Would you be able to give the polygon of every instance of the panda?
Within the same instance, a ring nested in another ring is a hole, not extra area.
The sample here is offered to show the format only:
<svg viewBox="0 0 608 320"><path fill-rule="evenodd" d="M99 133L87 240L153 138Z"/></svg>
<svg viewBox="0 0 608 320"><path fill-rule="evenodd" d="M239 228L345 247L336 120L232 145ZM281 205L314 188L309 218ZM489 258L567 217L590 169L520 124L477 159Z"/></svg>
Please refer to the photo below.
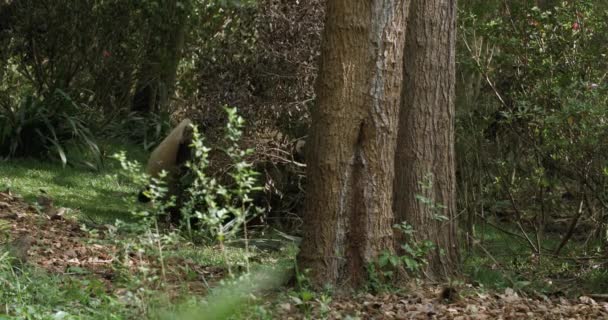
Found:
<svg viewBox="0 0 608 320"><path fill-rule="evenodd" d="M180 179L185 173L187 169L185 165L191 159L192 123L190 119L185 119L180 122L158 146L152 152L147 163L145 172L152 178L158 178L160 173L164 170L168 173L166 178L167 182L169 195L174 195L178 196L178 207L169 211L171 223L178 223L180 218L179 215L179 189ZM146 195L144 190L139 193L138 200L143 203L150 202L151 199Z"/></svg>

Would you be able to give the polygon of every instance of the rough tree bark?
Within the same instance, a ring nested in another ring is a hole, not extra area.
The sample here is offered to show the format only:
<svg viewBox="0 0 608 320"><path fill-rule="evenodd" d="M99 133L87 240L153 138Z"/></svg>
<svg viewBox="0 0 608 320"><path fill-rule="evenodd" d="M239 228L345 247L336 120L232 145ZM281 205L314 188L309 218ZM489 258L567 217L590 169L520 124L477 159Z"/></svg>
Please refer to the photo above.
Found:
<svg viewBox="0 0 608 320"><path fill-rule="evenodd" d="M395 217L397 222L405 221L414 227L415 237L412 241L431 240L437 247L429 256L428 276L441 277L455 272L458 259L456 224L454 132L455 66L455 38L456 0L412 0L409 12L408 27L406 39L402 107L399 119L398 147L396 155L395 204Z"/></svg>
<svg viewBox="0 0 608 320"><path fill-rule="evenodd" d="M393 250L392 213L392 192L394 173L394 155L396 143L398 111L400 103L406 13L408 0L328 0L327 12L316 92L317 96L316 105L312 112L312 126L308 144L308 178L304 238L298 259L301 270L308 270L310 278L318 287L327 284L343 287L357 287L367 278L366 267L384 250Z"/></svg>

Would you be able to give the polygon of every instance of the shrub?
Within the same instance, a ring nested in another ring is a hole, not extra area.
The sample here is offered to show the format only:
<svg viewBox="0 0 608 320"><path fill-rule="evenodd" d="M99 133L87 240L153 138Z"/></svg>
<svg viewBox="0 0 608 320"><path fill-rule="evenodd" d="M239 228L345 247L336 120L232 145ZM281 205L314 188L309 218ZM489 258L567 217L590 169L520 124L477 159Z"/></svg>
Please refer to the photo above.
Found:
<svg viewBox="0 0 608 320"><path fill-rule="evenodd" d="M466 186L472 198L479 201L470 208L480 208L488 198L496 210L502 203L513 208L514 217L534 222L541 231L551 212L567 211L575 212L575 206L587 196L585 207L592 212L594 207L606 202L606 173L608 146L604 142L608 137L608 88L604 79L608 68L607 51L604 44L608 39L608 27L606 10L589 2L563 1L548 10L542 10L527 3L515 2L503 5L508 9L477 14L473 11L461 12L461 52L467 52L460 57L460 71L463 78L469 73L466 83L460 83L470 96L460 98L458 121L459 172L461 181L472 182ZM575 193L576 204L563 201L562 196L566 191Z"/></svg>
<svg viewBox="0 0 608 320"><path fill-rule="evenodd" d="M142 145L145 150L148 150L159 144L165 136L165 133L170 131L171 127L169 114L164 113L156 114L152 113L143 115L135 112L126 113L120 113L110 119L107 125L102 125L103 138L108 138L113 141L129 142Z"/></svg>
<svg viewBox="0 0 608 320"><path fill-rule="evenodd" d="M97 168L101 163L100 151L90 131L86 125L83 117L79 113L79 107L67 94L60 90L56 90L54 94L45 99L38 98L32 94L24 96L17 106L2 105L0 111L0 155L5 157L24 156L32 156L41 157L49 155L58 157L64 165L68 163L67 150L76 150L91 156L94 162L84 162L90 166Z"/></svg>
<svg viewBox="0 0 608 320"><path fill-rule="evenodd" d="M212 239L217 240L222 246L226 240L232 239L243 229L246 244L248 237L246 227L246 221L262 211L253 204L253 194L261 188L256 186L258 173L254 171L252 163L246 159L254 151L250 149L243 150L239 144L243 131L244 119L238 115L235 108L225 108L228 116L228 122L225 134L225 141L226 147L222 151L230 160L230 170L226 173L216 173L210 172L210 166L209 157L211 149L204 146L204 140L196 126L193 127L193 139L191 147L193 152L193 159L187 163L188 172L184 177L180 177L180 183L179 194L175 195L168 194L169 189L166 180L166 172L162 173L160 178L152 179L151 184L145 193L148 198L152 199L153 207L137 211L137 215L148 217L157 230L157 218L178 206L187 236L197 242ZM138 163L126 161L125 153L114 155L120 162L128 177L143 186L151 180L143 174Z"/></svg>

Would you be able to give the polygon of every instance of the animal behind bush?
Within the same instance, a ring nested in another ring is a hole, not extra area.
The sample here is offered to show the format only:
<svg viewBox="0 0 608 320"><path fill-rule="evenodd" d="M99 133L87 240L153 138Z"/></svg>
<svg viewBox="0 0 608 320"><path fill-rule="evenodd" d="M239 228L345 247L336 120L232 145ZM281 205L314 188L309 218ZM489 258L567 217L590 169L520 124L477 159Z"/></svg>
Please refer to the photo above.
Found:
<svg viewBox="0 0 608 320"><path fill-rule="evenodd" d="M130 176L140 183L147 184L144 191L140 193L138 199L153 203L146 211L146 216L155 218L169 213L170 221L175 224L180 223L191 235L200 234L206 237L211 236L221 241L237 232L250 219L263 211L254 205L254 193L262 189L256 185L258 173L253 169L253 164L246 159L253 153L253 149L241 149L240 142L244 120L234 108L225 108L228 115L228 121L225 137L226 147L221 150L231 162L228 172L215 176L209 172L210 166L210 154L212 150L204 145L204 140L197 127L188 120L182 121L152 153L145 174L137 174L138 165L127 161L124 153L115 156Z"/></svg>

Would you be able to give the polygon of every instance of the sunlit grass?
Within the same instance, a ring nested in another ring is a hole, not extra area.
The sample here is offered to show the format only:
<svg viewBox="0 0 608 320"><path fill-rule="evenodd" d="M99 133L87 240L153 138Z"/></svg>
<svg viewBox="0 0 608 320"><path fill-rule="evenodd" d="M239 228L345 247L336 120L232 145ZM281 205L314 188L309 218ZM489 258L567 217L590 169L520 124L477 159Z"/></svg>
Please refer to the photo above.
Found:
<svg viewBox="0 0 608 320"><path fill-rule="evenodd" d="M210 303L215 306L212 313L206 318L213 319L218 315L244 312L244 303L256 289L279 286L286 272L292 270L297 248L295 244L285 246L278 250L266 251L257 249L256 243L250 243L250 249L246 251L241 238L225 244L223 253L213 241L207 244L194 246L178 234L175 245L165 247L162 254L153 250L147 251L148 257L171 265L171 270L184 270L184 283L166 287L153 285L158 281L127 270L116 270L109 293L101 280L91 274L50 274L43 270L29 266L25 273L15 274L9 265L0 263L0 281L11 283L11 287L0 291L0 305L6 308L0 311L0 320L4 313L30 319L62 318L67 319L122 319L144 314L154 318L155 310L163 314L167 312L171 316L163 318L176 318L172 314L186 315L183 302L190 301L197 317L201 308L211 312L207 307ZM0 190L9 189L31 203L42 193L54 200L54 206L72 208L79 218L112 224L116 218L128 221L128 226L139 226L136 219L130 219L138 188L121 175L121 167L110 156L120 150L126 150L129 158L144 162L147 153L136 146L126 147L109 144L104 147L104 167L98 171L80 166L62 166L59 162L30 159L17 159L0 162ZM240 276L245 274L247 263L254 269L273 267L278 271L269 274L269 279L276 283L269 287L265 281L241 282ZM147 234L139 227L121 234L128 246L141 248ZM194 265L209 269L209 279L202 279L199 273L181 269L175 263L185 259ZM190 292L188 282L204 282L208 290ZM282 238L264 232L264 241L257 242L273 245ZM236 296L233 291L242 293ZM241 283L248 284L242 288Z"/></svg>
<svg viewBox="0 0 608 320"><path fill-rule="evenodd" d="M129 146L123 147L109 144L105 146L106 154L104 161L104 167L99 171L92 170L84 167L70 166L63 167L60 163L51 160L45 161L34 159L16 159L0 162L0 186L2 190L8 188L13 192L21 195L29 202L34 202L43 191L54 200L54 205L58 207L65 207L73 209L84 217L113 220L117 218L125 218L128 214L129 205L134 201L137 191L135 186L121 177L118 164L108 156L121 149L127 149L130 157L137 159L142 163L146 153L138 147Z"/></svg>
<svg viewBox="0 0 608 320"><path fill-rule="evenodd" d="M80 278L58 274L51 274L32 268L25 268L16 273L6 260L0 260L0 280L3 284L0 293L0 319L82 319L86 313L86 319L121 319L128 318L131 311L111 296L107 294L103 283L96 278ZM13 315L15 317L5 317L5 313Z"/></svg>

